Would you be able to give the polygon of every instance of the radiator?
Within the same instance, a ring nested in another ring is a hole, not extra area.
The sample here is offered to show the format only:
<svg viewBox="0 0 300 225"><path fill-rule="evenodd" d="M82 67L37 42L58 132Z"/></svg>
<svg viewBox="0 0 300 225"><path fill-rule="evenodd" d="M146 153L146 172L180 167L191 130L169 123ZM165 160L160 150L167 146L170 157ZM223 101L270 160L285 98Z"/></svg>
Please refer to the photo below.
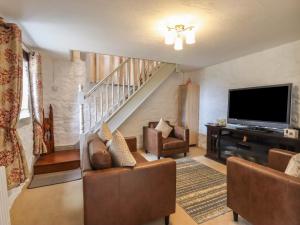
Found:
<svg viewBox="0 0 300 225"><path fill-rule="evenodd" d="M0 166L0 225L11 225L10 220L9 210L8 197L7 184L5 168L6 167Z"/></svg>

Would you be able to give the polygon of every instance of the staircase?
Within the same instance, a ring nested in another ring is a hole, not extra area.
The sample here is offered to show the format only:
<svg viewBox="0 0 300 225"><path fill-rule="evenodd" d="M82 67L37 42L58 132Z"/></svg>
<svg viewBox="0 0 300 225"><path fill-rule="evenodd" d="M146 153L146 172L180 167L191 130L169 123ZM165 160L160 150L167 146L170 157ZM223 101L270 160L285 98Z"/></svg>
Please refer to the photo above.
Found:
<svg viewBox="0 0 300 225"><path fill-rule="evenodd" d="M97 83L88 91L84 93L82 85L79 89L80 115L80 129L81 137L90 132L94 132L98 130L103 122L107 122L111 130L114 131L144 102L175 70L176 65L157 61L131 58L127 58L124 62L119 65L111 74L107 76L101 81Z"/></svg>

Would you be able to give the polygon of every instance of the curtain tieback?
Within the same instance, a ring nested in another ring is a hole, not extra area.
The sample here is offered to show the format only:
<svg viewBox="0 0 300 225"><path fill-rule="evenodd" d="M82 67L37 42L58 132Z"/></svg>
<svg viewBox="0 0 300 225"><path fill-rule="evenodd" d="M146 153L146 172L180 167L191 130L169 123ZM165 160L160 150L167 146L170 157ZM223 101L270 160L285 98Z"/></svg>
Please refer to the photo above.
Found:
<svg viewBox="0 0 300 225"><path fill-rule="evenodd" d="M13 131L16 131L16 128L9 127L0 125L0 128Z"/></svg>

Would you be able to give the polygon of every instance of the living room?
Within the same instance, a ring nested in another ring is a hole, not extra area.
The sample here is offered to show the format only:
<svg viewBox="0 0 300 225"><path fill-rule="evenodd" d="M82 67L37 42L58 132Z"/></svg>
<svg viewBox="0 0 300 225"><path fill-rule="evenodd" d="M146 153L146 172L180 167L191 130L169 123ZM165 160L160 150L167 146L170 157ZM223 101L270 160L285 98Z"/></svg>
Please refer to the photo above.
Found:
<svg viewBox="0 0 300 225"><path fill-rule="evenodd" d="M199 224L207 225L224 224L299 225L300 195L299 85L300 81L300 3L295 0L281 1L214 1L118 1L76 2L62 1L42 2L13 0L0 2L1 31L0 66L1 71L0 138L0 225L60 224L79 225Z"/></svg>

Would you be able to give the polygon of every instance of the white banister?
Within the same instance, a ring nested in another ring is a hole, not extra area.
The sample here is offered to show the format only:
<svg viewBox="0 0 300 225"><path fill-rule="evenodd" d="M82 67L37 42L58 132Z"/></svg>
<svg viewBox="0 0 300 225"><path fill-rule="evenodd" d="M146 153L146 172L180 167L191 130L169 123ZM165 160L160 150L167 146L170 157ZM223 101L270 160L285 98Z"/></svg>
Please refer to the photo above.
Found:
<svg viewBox="0 0 300 225"><path fill-rule="evenodd" d="M0 224L3 225L9 225L11 224L9 210L9 204L8 197L7 184L6 171L4 166L0 166Z"/></svg>
<svg viewBox="0 0 300 225"><path fill-rule="evenodd" d="M84 127L84 100L83 85L80 84L79 87L78 100L80 107L79 111L80 115L80 134L83 134L85 132Z"/></svg>

